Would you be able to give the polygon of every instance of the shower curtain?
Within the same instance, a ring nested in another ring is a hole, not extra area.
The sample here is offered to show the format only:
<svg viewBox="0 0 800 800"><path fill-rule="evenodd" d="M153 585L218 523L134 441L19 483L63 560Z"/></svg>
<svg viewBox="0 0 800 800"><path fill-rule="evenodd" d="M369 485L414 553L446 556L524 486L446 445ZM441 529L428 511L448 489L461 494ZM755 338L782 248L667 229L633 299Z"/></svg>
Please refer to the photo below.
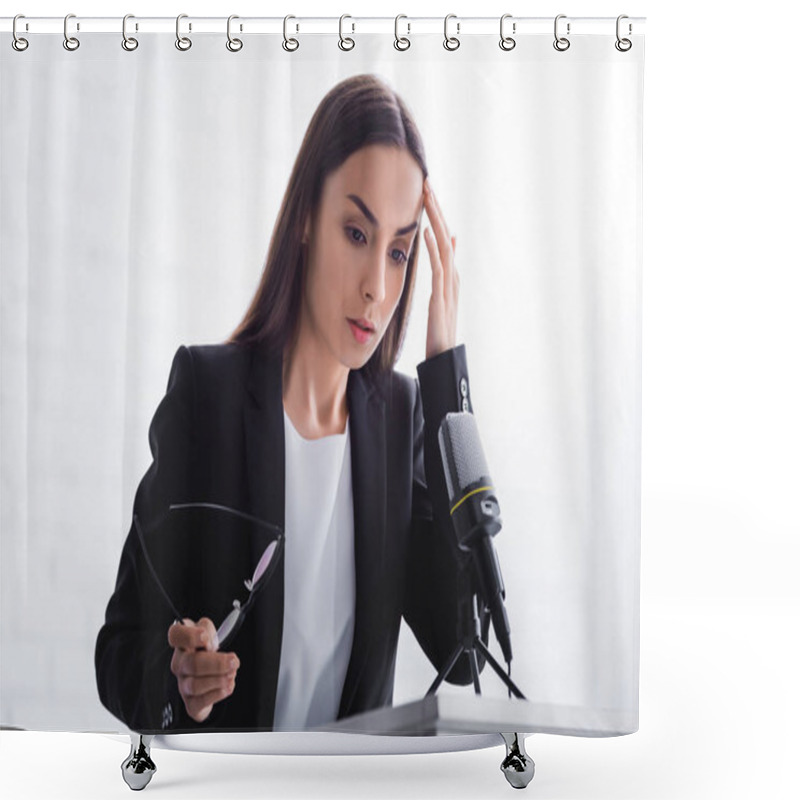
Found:
<svg viewBox="0 0 800 800"><path fill-rule="evenodd" d="M583 34L578 20L559 45L550 23L517 20L513 43L451 21L449 49L440 27L416 25L404 50L387 19L383 32L352 34L346 23L342 48L332 19L322 34L288 23L290 45L274 20L259 33L237 32L243 46L227 49L224 19L215 30L190 34L191 47L178 49L174 32L138 32L138 47L127 51L118 32L81 32L77 49L66 49L63 33L29 32L25 51L2 45L0 161L0 318L2 631L0 654L0 724L42 730L126 731L98 698L93 654L132 519L136 490L153 459L148 432L180 346L223 342L239 324L258 286L276 219L309 121L327 92L350 75L374 74L402 98L421 131L432 187L455 243L460 286L456 341L468 358L470 402L501 511L502 529L493 539L502 574L514 653L512 678L527 700L509 701L506 685L486 666L480 674L483 702L528 703L522 730L597 736L630 733L638 728L640 481L642 99L644 38L636 32L620 48L613 21ZM431 274L428 254L421 241L409 322L396 370L415 379L425 353ZM404 621L400 629L391 702L397 708L422 698L437 673ZM476 702L472 685L443 684L437 693L470 711ZM501 661L493 632L488 649Z"/></svg>

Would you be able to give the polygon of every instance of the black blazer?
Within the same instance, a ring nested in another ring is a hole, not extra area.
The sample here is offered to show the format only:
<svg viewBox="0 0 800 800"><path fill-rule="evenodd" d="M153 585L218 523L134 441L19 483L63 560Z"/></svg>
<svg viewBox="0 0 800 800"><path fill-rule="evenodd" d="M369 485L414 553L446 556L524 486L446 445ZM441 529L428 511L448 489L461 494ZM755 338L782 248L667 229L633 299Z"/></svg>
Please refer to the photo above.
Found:
<svg viewBox="0 0 800 800"><path fill-rule="evenodd" d="M404 616L433 666L439 670L472 624L471 592L476 583L470 560L456 548L436 434L446 412L471 410L465 349L460 345L418 365L418 382L396 371L371 380L360 371L350 371L347 393L351 443L356 582L356 612L354 638L338 718L391 704L400 620ZM174 357L166 394L152 419L149 435L153 461L138 487L133 510L145 524L165 512L172 502L213 502L239 509L283 528L285 465L281 359L257 347L227 344L180 348ZM117 580L96 645L95 659L98 690L104 706L133 730L141 732L236 730L267 730L272 727L282 639L284 574L282 559L232 644L241 662L233 695L216 704L204 723L196 723L187 714L170 669L171 651L166 636L173 617L151 579L133 526L122 550ZM222 571L240 578L251 574L260 554L233 547L211 565L199 552L191 556L192 577L179 610L195 619L208 614L209 588L202 576ZM464 656L448 678L453 683L467 684L472 678ZM175 564L190 563L188 553L175 554ZM221 598L230 607L232 596Z"/></svg>

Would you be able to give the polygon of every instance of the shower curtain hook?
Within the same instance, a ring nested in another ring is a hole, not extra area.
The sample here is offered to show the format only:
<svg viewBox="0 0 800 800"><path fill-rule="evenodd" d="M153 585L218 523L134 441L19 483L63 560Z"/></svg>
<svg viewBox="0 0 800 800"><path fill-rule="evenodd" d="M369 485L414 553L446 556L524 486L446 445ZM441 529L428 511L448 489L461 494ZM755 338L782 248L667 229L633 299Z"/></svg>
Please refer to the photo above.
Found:
<svg viewBox="0 0 800 800"><path fill-rule="evenodd" d="M457 18L457 14L449 14L445 17L444 24L444 38L443 47L449 51L457 50L460 46L460 40L456 37L450 37L448 34L448 23L450 19ZM456 32L460 34L460 23L456 22Z"/></svg>
<svg viewBox="0 0 800 800"><path fill-rule="evenodd" d="M626 15L620 15L616 21L616 39L615 46L618 51L622 52L626 52L630 50L632 46L631 40L627 38L621 38L620 33L620 27L621 20L630 18ZM629 22L628 27L629 36L632 32L632 26Z"/></svg>
<svg viewBox="0 0 800 800"><path fill-rule="evenodd" d="M241 50L243 46L241 39L231 37L231 21L234 19L239 19L239 15L232 15L228 17L227 24L227 37L226 48L231 52L237 52Z"/></svg>
<svg viewBox="0 0 800 800"><path fill-rule="evenodd" d="M68 36L68 20L77 16L71 13L65 16L64 23L64 38L63 47L69 51L75 51L80 45L80 41L75 37ZM75 29L80 30L78 23Z"/></svg>
<svg viewBox="0 0 800 800"><path fill-rule="evenodd" d="M283 29L283 36L284 40L282 44L284 50L288 52L292 52L298 49L299 45L299 41L295 38L287 38L287 22L291 19L297 19L292 15L288 15L284 18ZM296 26L296 31L299 31L299 25Z"/></svg>
<svg viewBox="0 0 800 800"><path fill-rule="evenodd" d="M353 49L355 45L355 41L350 37L343 37L343 21L346 19L352 19L351 15L347 14L343 14L339 20L339 40L338 45L341 50L345 51L349 51ZM352 23L352 32L355 33L355 23Z"/></svg>
<svg viewBox="0 0 800 800"><path fill-rule="evenodd" d="M123 17L122 28L122 35L123 39L121 45L124 50L131 52L138 48L138 41L135 37L128 37L126 28L128 19L135 18L133 14L127 14Z"/></svg>
<svg viewBox="0 0 800 800"><path fill-rule="evenodd" d="M180 29L180 22L182 18L188 18L188 14L179 14L176 20L176 40L175 44L176 48L182 51L185 51L191 48L192 44L192 40L187 37L181 36ZM188 28L191 32L191 23Z"/></svg>
<svg viewBox="0 0 800 800"><path fill-rule="evenodd" d="M554 32L555 40L553 45L555 49L561 52L565 51L569 48L571 43L567 38L559 36L558 27L559 20L568 18L565 14L560 14L555 17L554 26ZM570 23L567 21L566 32L568 36L570 32Z"/></svg>
<svg viewBox="0 0 800 800"><path fill-rule="evenodd" d="M395 36L394 47L400 51L408 50L411 45L410 39L406 37L399 37L399 19L407 19L406 15L402 14L395 17ZM407 23L408 32L410 35L410 23Z"/></svg>
<svg viewBox="0 0 800 800"><path fill-rule="evenodd" d="M513 50L516 45L516 39L504 35L504 24L506 19L512 18L512 14L503 14L500 20L500 41L499 45L502 50L507 51ZM512 23L512 32L516 32L515 27L515 23Z"/></svg>
<svg viewBox="0 0 800 800"><path fill-rule="evenodd" d="M12 47L19 52L26 50L29 45L28 40L18 35L17 30L17 20L25 17L24 15L18 14L13 18L12 29L13 40L12 41Z"/></svg>

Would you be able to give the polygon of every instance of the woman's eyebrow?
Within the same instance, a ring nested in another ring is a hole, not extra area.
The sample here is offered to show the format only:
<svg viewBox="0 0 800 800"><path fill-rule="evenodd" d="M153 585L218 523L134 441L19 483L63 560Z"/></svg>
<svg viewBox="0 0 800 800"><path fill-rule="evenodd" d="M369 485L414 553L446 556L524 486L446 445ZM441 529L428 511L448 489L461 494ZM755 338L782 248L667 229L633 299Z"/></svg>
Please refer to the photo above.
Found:
<svg viewBox="0 0 800 800"><path fill-rule="evenodd" d="M380 227L380 224L373 214L361 198L357 195L353 194L348 194L347 198L354 202L371 223L376 227ZM395 235L400 236L416 229L418 225L417 220L408 225L398 229Z"/></svg>

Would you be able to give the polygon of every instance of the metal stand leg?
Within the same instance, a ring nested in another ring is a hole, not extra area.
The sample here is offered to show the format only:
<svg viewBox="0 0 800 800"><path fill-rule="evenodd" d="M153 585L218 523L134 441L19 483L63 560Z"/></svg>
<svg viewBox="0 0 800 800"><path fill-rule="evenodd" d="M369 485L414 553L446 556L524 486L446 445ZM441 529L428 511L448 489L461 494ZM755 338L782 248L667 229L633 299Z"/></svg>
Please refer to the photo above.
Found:
<svg viewBox="0 0 800 800"><path fill-rule="evenodd" d="M469 660L474 688L476 695L481 695L481 690L476 650L483 655L486 661L506 685L511 693L519 699L526 699L522 693L494 658L480 637L480 623L478 611L477 596L473 596L473 631L459 643L442 669L426 693L426 697L434 695L440 686L450 673L462 654L466 653Z"/></svg>
<svg viewBox="0 0 800 800"><path fill-rule="evenodd" d="M524 745L524 736L516 733L503 733L502 735L505 741L507 754L501 765L501 769L510 785L515 788L522 789L526 787L534 777L535 769L535 764L525 750Z"/></svg>
<svg viewBox="0 0 800 800"><path fill-rule="evenodd" d="M150 745L154 735L143 735L136 733L131 733L131 750L129 755L121 765L123 779L131 789L136 791L144 789L149 783L156 770L156 766L150 757Z"/></svg>

